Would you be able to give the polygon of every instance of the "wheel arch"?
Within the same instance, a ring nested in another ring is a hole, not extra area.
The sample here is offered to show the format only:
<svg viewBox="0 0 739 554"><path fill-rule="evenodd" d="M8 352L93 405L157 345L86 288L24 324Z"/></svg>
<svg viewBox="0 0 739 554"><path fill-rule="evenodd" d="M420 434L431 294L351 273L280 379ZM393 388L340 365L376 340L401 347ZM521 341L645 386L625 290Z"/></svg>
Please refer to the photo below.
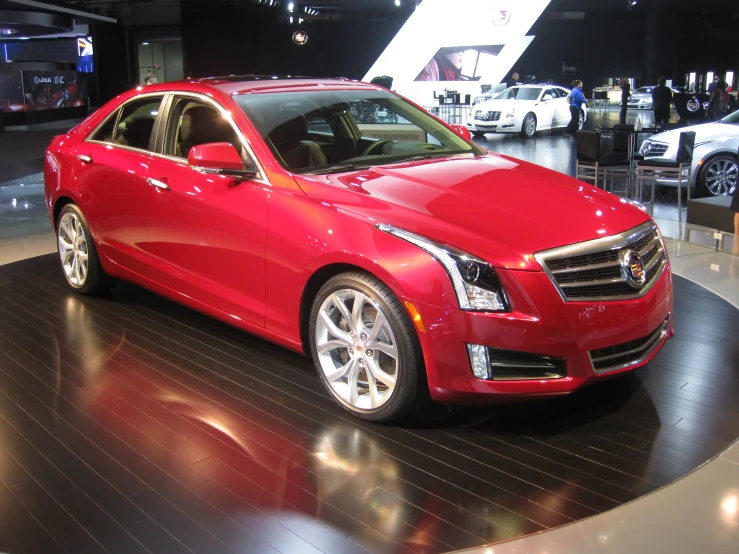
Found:
<svg viewBox="0 0 739 554"><path fill-rule="evenodd" d="M77 204L74 199L70 196L66 195L61 195L56 198L53 207L53 217L52 215L54 229L55 233L58 222L59 217L63 208L67 205L72 204Z"/></svg>

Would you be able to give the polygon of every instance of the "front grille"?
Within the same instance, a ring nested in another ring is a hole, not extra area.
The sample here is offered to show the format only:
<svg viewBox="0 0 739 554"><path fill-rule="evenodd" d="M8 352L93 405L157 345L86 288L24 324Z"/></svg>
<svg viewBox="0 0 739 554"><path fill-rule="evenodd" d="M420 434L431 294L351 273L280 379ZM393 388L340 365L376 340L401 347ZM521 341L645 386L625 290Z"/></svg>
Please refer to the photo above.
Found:
<svg viewBox="0 0 739 554"><path fill-rule="evenodd" d="M669 315L666 320L655 330L645 337L617 345L590 351L589 353L593 368L598 373L604 373L619 370L640 363L650 356L662 343L668 332L670 319Z"/></svg>
<svg viewBox="0 0 739 554"><path fill-rule="evenodd" d="M658 279L666 264L666 257L659 233L655 225L650 222L620 235L560 248L536 254L536 258L545 269L565 301L612 300L621 300L640 297L647 293ZM623 267L622 258L628 250L638 254L646 275L645 283L640 287L633 286L627 268Z"/></svg>
<svg viewBox="0 0 739 554"><path fill-rule="evenodd" d="M497 111L487 111L485 112L481 110L477 110L475 113L475 119L482 121L499 121L503 112Z"/></svg>
<svg viewBox="0 0 739 554"><path fill-rule="evenodd" d="M667 144L655 142L647 140L642 145L640 150L640 154L646 157L659 157L664 155L668 149L669 145Z"/></svg>

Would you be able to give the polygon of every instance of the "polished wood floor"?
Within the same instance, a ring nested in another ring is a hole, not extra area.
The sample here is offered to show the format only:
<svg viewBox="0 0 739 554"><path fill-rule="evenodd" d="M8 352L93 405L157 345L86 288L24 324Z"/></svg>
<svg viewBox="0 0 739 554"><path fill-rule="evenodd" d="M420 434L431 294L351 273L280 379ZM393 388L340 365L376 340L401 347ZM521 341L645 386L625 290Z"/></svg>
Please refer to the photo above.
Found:
<svg viewBox="0 0 739 554"><path fill-rule="evenodd" d="M53 254L0 267L0 552L224 552L343 553L442 552L496 542L562 525L612 508L668 484L718 453L739 435L739 315L735 308L698 286L676 277L676 337L649 367L627 377L596 385L563 400L514 406L451 410L440 406L400 426L376 426L348 417L329 400L308 360L132 286L121 283L105 298L83 298L68 291Z"/></svg>

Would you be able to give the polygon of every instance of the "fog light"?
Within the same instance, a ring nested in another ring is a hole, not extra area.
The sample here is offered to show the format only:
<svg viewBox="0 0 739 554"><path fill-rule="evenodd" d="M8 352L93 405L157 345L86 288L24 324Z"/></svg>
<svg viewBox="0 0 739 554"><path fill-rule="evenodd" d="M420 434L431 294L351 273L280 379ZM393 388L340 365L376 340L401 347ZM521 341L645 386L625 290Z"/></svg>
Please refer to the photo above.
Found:
<svg viewBox="0 0 739 554"><path fill-rule="evenodd" d="M480 379L489 379L489 365L488 352L486 346L471 344L467 344L473 374Z"/></svg>

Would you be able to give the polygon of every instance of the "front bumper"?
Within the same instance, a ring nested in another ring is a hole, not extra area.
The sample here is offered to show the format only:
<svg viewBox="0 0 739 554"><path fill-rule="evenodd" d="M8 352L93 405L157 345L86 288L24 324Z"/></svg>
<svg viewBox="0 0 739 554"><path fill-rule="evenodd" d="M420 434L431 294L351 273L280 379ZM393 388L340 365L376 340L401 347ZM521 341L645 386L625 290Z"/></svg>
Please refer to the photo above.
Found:
<svg viewBox="0 0 739 554"><path fill-rule="evenodd" d="M520 123L516 121L515 117L503 118L497 121L484 121L475 119L467 122L468 129L472 132L495 133L518 133L521 129Z"/></svg>
<svg viewBox="0 0 739 554"><path fill-rule="evenodd" d="M514 310L510 313L474 313L415 302L426 326L426 332L419 335L424 354L431 396L437 401L446 403L477 404L509 401L518 399L566 395L590 383L632 371L647 364L673 334L671 315L673 311L672 281L668 262L653 289L642 298L607 302L564 302L545 272L497 270ZM564 360L568 374L564 378L521 380L482 380L475 377L471 370L467 344L476 344L496 348L536 354ZM594 369L590 353L646 337L654 332L669 318L667 332L639 362L613 371L599 372Z"/></svg>

